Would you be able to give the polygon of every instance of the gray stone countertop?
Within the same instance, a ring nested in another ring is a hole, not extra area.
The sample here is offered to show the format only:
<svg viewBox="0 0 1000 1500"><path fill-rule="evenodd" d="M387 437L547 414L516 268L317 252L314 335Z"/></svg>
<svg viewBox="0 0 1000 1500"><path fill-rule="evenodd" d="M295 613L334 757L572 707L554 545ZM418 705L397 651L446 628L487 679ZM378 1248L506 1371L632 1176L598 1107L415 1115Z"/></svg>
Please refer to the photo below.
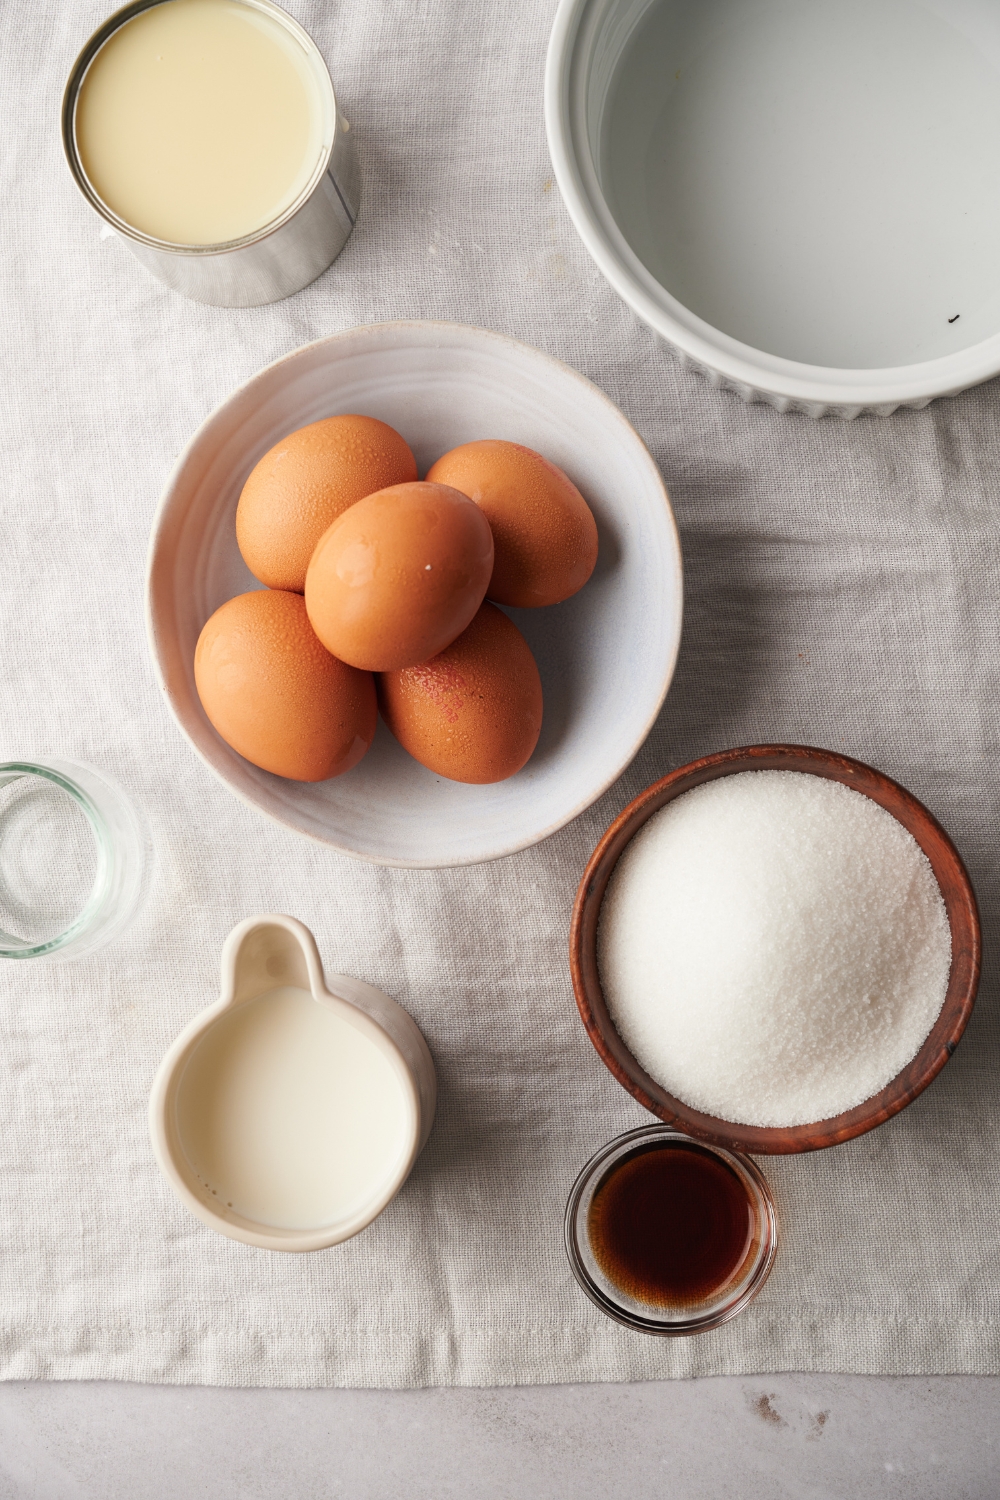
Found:
<svg viewBox="0 0 1000 1500"><path fill-rule="evenodd" d="M218 1389L84 1383L12 1383L0 1386L0 1500L275 1500L383 1500L615 1500L618 1496L672 1500L816 1500L994 1500L1000 1492L1000 1377L873 1377L787 1374L620 1385L395 1391Z"/></svg>

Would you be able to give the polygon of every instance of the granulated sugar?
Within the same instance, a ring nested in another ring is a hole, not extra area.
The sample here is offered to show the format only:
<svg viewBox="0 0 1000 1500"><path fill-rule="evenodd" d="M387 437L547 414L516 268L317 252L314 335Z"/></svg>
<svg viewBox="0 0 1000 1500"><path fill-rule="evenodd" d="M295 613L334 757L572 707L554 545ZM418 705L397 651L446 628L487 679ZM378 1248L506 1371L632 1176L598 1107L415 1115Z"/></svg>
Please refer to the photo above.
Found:
<svg viewBox="0 0 1000 1500"><path fill-rule="evenodd" d="M685 793L652 817L626 848L608 885L597 935L601 983L617 1030L640 1063L665 1089L694 1108L736 1122L766 1127L813 1123L854 1107L883 1088L918 1051L942 1008L950 970L951 942L945 906L929 862L910 834L890 814L859 792L808 773L764 770L723 777Z"/></svg>

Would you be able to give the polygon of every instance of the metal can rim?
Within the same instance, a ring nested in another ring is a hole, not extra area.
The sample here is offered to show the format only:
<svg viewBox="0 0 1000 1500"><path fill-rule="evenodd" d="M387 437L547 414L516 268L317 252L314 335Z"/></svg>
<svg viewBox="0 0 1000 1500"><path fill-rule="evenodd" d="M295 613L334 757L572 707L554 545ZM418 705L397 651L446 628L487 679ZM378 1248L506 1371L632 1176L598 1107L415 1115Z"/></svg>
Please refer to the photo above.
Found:
<svg viewBox="0 0 1000 1500"><path fill-rule="evenodd" d="M205 244L188 244L160 239L138 229L116 214L97 192L84 170L77 146L75 126L76 105L86 73L102 47L124 25L143 12L171 0L132 0L129 4L112 13L88 39L75 61L64 91L61 110L62 143L67 162L75 181L92 208L117 232L139 243L169 254L193 257L204 257L224 254L260 243L285 226L311 198L331 165L341 125L334 86L325 59L313 38L291 15L271 0L237 0L242 4L271 16L286 27L318 64L322 79L328 87L332 114L332 129L327 150L321 154L310 178L293 202L276 218L248 234L236 239ZM354 216L344 204L352 223Z"/></svg>

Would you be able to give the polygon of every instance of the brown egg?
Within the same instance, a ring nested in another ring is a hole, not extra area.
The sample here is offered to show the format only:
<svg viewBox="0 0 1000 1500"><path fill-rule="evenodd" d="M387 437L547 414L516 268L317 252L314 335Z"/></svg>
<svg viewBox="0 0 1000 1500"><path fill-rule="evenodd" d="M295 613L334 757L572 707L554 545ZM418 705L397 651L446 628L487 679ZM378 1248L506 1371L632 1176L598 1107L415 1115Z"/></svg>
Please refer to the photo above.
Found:
<svg viewBox="0 0 1000 1500"><path fill-rule="evenodd" d="M462 445L439 458L427 475L428 481L448 484L468 495L483 509L493 532L495 548L494 570L486 596L492 600L519 608L555 604L575 594L589 580L597 559L598 537L594 517L582 495L562 470L531 449L503 440L483 440Z"/></svg>
<svg viewBox="0 0 1000 1500"><path fill-rule="evenodd" d="M303 592L309 559L323 533L342 512L367 495L391 485L416 480L418 466L404 438L385 423L362 415L339 415L318 421L289 434L264 455L246 481L237 509L236 530L239 549L250 571L268 587Z"/></svg>
<svg viewBox="0 0 1000 1500"><path fill-rule="evenodd" d="M412 483L384 489L359 501L333 523L316 547L307 572L305 598L310 621L323 644L340 659L367 670L392 670L425 661L451 643L468 625L482 602L493 566L493 539L483 512L463 494L442 484Z"/></svg>
<svg viewBox="0 0 1000 1500"><path fill-rule="evenodd" d="M263 590L243 594L222 605L204 625L196 647L194 664L196 687L207 716L222 738L245 759L266 770L297 781L315 782L339 775L354 766L369 748L378 722L373 678L334 658L322 647L309 623L301 594Z"/></svg>
<svg viewBox="0 0 1000 1500"><path fill-rule="evenodd" d="M541 683L535 660L522 634L504 612L485 602L467 629L447 649L421 665L378 675L379 704L384 720L400 744L426 768L455 781L478 784L494 783L514 775L530 758L539 737L543 712Z"/></svg>

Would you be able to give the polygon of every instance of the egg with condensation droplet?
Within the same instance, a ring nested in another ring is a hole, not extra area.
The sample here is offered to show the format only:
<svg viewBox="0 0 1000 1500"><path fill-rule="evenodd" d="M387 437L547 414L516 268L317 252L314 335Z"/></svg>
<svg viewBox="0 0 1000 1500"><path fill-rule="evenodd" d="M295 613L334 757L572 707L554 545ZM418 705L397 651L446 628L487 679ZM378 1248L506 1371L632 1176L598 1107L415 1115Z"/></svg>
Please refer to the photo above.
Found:
<svg viewBox="0 0 1000 1500"><path fill-rule="evenodd" d="M400 744L421 764L447 779L474 784L490 784L511 777L524 766L535 749L541 729L543 709L541 681L533 655L521 632L501 610L485 602L467 629L448 648L427 662L395 672L379 674L377 681L379 704L384 721Z"/></svg>
<svg viewBox="0 0 1000 1500"><path fill-rule="evenodd" d="M482 440L465 444L440 457L427 474L427 480L451 485L473 499L483 510L493 531L495 550L494 570L487 592L487 598L513 607L539 607L561 602L579 591L592 575L598 555L598 534L594 516L579 490L559 467L528 447L502 440Z"/></svg>
<svg viewBox="0 0 1000 1500"><path fill-rule="evenodd" d="M236 528L238 548L251 572L268 587L303 592L308 561L324 532L341 513L367 495L391 485L417 480L417 462L402 436L384 422L363 415L347 414L326 418L296 430L274 445L259 461L245 483L237 508Z"/></svg>
<svg viewBox="0 0 1000 1500"><path fill-rule="evenodd" d="M359 761L371 745L377 723L377 705L373 677L336 659L323 647L309 623L302 595L293 592L264 590L242 594L222 605L203 626L196 648L194 666L196 688L207 717L225 742L253 765L295 781L316 782L343 774Z"/></svg>
<svg viewBox="0 0 1000 1500"><path fill-rule="evenodd" d="M369 671L393 670L423 662L445 648L467 627L483 600L493 567L493 538L484 514L469 498L448 486L418 482L390 487L359 501L334 522L317 545L306 574L305 601L310 620L323 645L341 660Z"/></svg>

